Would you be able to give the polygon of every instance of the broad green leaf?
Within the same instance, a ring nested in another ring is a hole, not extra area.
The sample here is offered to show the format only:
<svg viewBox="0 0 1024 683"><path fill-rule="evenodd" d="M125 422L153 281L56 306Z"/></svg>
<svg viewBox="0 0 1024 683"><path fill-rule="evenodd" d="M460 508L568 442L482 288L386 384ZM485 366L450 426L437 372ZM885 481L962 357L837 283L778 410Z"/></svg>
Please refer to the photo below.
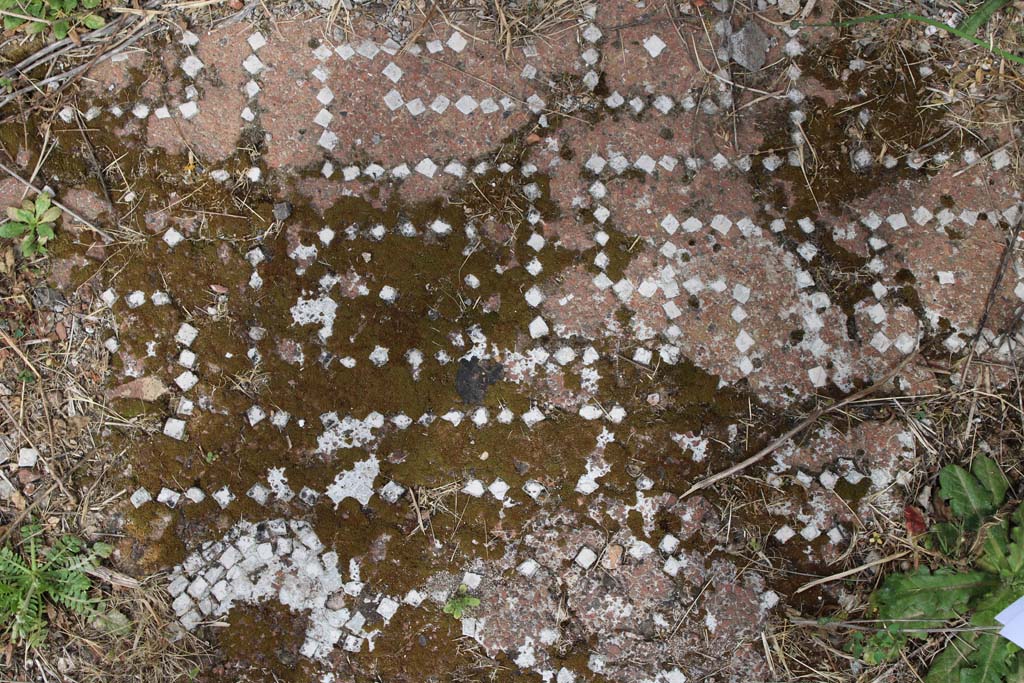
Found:
<svg viewBox="0 0 1024 683"><path fill-rule="evenodd" d="M40 216L39 221L41 223L52 223L59 219L62 213L61 209L57 207L50 207Z"/></svg>
<svg viewBox="0 0 1024 683"><path fill-rule="evenodd" d="M1002 679L1010 670L1011 657L1007 647L1010 643L1005 639L995 634L989 633L980 633L976 640L976 648L967 656L971 666L961 669L960 683L1001 683Z"/></svg>
<svg viewBox="0 0 1024 683"><path fill-rule="evenodd" d="M1011 528L1010 534L1012 541L1008 544L1007 551L1007 561L1011 574L1016 575L1020 574L1024 567L1024 527L1018 525Z"/></svg>
<svg viewBox="0 0 1024 683"><path fill-rule="evenodd" d="M35 215L38 217L45 213L51 206L51 198L46 192L42 192L37 195L34 205Z"/></svg>
<svg viewBox="0 0 1024 683"><path fill-rule="evenodd" d="M8 207L6 210L7 215L10 220L30 224L34 222L34 215L30 212L24 209L15 207Z"/></svg>
<svg viewBox="0 0 1024 683"><path fill-rule="evenodd" d="M67 35L70 29L70 22L64 18L53 22L51 27L56 38L60 40L64 39Z"/></svg>
<svg viewBox="0 0 1024 683"><path fill-rule="evenodd" d="M991 524L983 527L982 532L984 536L982 542L981 553L977 560L978 566L987 571L1005 576L1011 573L1007 557L1009 540L1008 536L1009 524L1006 519L997 524Z"/></svg>
<svg viewBox="0 0 1024 683"><path fill-rule="evenodd" d="M986 456L976 456L971 465L971 472L982 484L989 493L991 502L996 508L1003 504L1008 487L1008 482L1000 467L990 458Z"/></svg>
<svg viewBox="0 0 1024 683"><path fill-rule="evenodd" d="M39 22L32 22L26 30L30 34L36 34L45 32L48 28L47 24Z"/></svg>
<svg viewBox="0 0 1024 683"><path fill-rule="evenodd" d="M55 234L51 224L42 224L37 226L36 233L41 243L53 239Z"/></svg>
<svg viewBox="0 0 1024 683"><path fill-rule="evenodd" d="M102 542L98 542L92 545L92 552L100 558L108 558L113 552L114 546Z"/></svg>
<svg viewBox="0 0 1024 683"><path fill-rule="evenodd" d="M959 673L961 669L967 662L965 651L970 648L969 641L974 639L973 633L968 632L963 635L969 638L958 638L956 645L948 645L934 658L928 671L924 678L925 683L954 683L959 680Z"/></svg>
<svg viewBox="0 0 1024 683"><path fill-rule="evenodd" d="M26 20L20 18L8 16L4 16L4 30L12 30L18 27L23 24Z"/></svg>
<svg viewBox="0 0 1024 683"><path fill-rule="evenodd" d="M941 522L932 526L930 530L930 537L934 540L937 549L947 556L954 555L959 545L962 534L960 529L955 525L948 522Z"/></svg>
<svg viewBox="0 0 1024 683"><path fill-rule="evenodd" d="M83 19L83 22L87 28L95 30L101 28L105 25L105 20L98 15L90 14Z"/></svg>
<svg viewBox="0 0 1024 683"><path fill-rule="evenodd" d="M983 572L967 572L957 573L949 569L940 569L932 573L924 566L913 572L890 575L871 597L872 604L876 607L881 621L893 620L893 625L913 635L920 635L916 631L933 627L965 612L971 599L984 593L999 585L999 579Z"/></svg>
<svg viewBox="0 0 1024 683"><path fill-rule="evenodd" d="M82 6L87 9L93 9L97 7L101 4L101 0L82 0Z"/></svg>
<svg viewBox="0 0 1024 683"><path fill-rule="evenodd" d="M1020 596L1020 591L1010 583L1002 583L1001 585L979 597L973 607L971 622L974 626L996 626L995 616Z"/></svg>
<svg viewBox="0 0 1024 683"><path fill-rule="evenodd" d="M29 226L23 223L10 221L0 225L0 237L5 238L12 238L19 237L29 230Z"/></svg>
<svg viewBox="0 0 1024 683"><path fill-rule="evenodd" d="M1011 671L1007 675L1005 679L1006 683L1024 683L1024 653L1018 651L1014 656L1015 661L1011 666Z"/></svg>
<svg viewBox="0 0 1024 683"><path fill-rule="evenodd" d="M960 466L951 464L944 467L939 471L940 496L949 502L954 514L963 520L969 528L976 528L983 518L995 512L996 506L991 503L991 495L982 485L976 477Z"/></svg>
<svg viewBox="0 0 1024 683"><path fill-rule="evenodd" d="M31 257L36 253L37 243L36 236L33 234L27 234L21 243L20 248L21 252L24 257Z"/></svg>

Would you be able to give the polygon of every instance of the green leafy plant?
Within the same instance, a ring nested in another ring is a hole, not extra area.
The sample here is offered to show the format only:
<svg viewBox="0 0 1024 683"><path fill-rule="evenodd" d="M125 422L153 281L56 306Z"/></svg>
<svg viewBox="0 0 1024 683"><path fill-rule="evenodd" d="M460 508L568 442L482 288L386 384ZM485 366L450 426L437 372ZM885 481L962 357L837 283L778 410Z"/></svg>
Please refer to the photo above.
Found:
<svg viewBox="0 0 1024 683"><path fill-rule="evenodd" d="M1024 64L1024 57L995 45L988 40L978 38L976 34L997 12L1011 4L1012 0L985 0L974 13L965 18L959 26L955 27L938 20L907 11L902 11L862 16L839 22L822 24L810 24L797 21L792 22L793 27L848 27L856 24L894 20L903 20L916 22L937 28L988 50L995 55L1018 64Z"/></svg>
<svg viewBox="0 0 1024 683"><path fill-rule="evenodd" d="M4 30L12 30L24 26L27 33L34 34L43 33L51 29L56 39L64 39L74 29L84 28L91 30L102 28L105 24L104 19L91 11L99 7L103 0L0 0L0 8L3 12Z"/></svg>
<svg viewBox="0 0 1024 683"><path fill-rule="evenodd" d="M8 207L7 212L8 220L0 225L0 237L20 240L20 251L25 258L47 253L45 245L55 237L54 224L62 215L60 208L53 206L50 196L44 192L39 194L34 201L25 200L21 207Z"/></svg>
<svg viewBox="0 0 1024 683"><path fill-rule="evenodd" d="M46 606L52 604L85 616L93 616L100 601L88 595L93 583L87 572L99 565L102 559L110 556L113 547L104 543L96 543L89 547L77 537L64 535L51 546L43 547L43 528L37 524L26 524L21 531L21 552L16 552L10 545L0 548L0 623L13 642L38 646L44 641L47 633Z"/></svg>
<svg viewBox="0 0 1024 683"><path fill-rule="evenodd" d="M995 615L1024 593L1024 506L1019 506L1010 514L996 515L1004 501L1009 484L999 466L987 456L977 456L968 470L956 465L945 466L939 473L939 496L947 502L956 521L936 524L922 541L947 556L951 565L933 569L922 566L913 571L889 575L869 599L882 628L872 633L856 632L847 645L848 651L872 665L896 659L909 640L927 638L930 630L941 629L953 619L966 618L971 626L958 631L956 639L934 659L924 679L926 683L997 683L1024 678L1024 654L1017 646L997 634Z"/></svg>
<svg viewBox="0 0 1024 683"><path fill-rule="evenodd" d="M455 594L448 600L443 609L444 613L452 615L455 619L461 619L464 613L469 609L477 606L481 603L479 599L468 594L468 587L461 583Z"/></svg>

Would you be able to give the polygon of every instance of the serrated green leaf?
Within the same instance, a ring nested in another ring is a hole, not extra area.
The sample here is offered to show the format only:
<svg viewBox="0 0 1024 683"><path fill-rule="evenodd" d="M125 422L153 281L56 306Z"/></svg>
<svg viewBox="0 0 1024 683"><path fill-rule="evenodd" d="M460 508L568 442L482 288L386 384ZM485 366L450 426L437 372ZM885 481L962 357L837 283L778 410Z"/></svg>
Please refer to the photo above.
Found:
<svg viewBox="0 0 1024 683"><path fill-rule="evenodd" d="M92 552L97 556L101 558L106 558L110 557L114 550L114 546L113 545L101 542L98 542L92 545Z"/></svg>
<svg viewBox="0 0 1024 683"><path fill-rule="evenodd" d="M101 28L105 25L105 20L98 15L90 14L83 19L83 22L87 28L95 30Z"/></svg>
<svg viewBox="0 0 1024 683"><path fill-rule="evenodd" d="M966 526L971 529L977 528L983 518L995 512L996 508L991 499L991 495L974 475L957 465L950 464L944 467L939 472L940 496L949 503L954 514L963 520Z"/></svg>
<svg viewBox="0 0 1024 683"><path fill-rule="evenodd" d="M970 600L999 585L998 578L983 572L954 572L948 569L940 569L932 573L927 567L921 567L913 572L890 575L870 598L882 621L892 620L894 627L914 636L922 635L921 629L930 628L966 612Z"/></svg>
<svg viewBox="0 0 1024 683"><path fill-rule="evenodd" d="M976 456L971 465L971 472L982 484L989 493L992 505L997 508L1003 504L1008 487L1008 482L1003 472L997 463L987 456Z"/></svg>

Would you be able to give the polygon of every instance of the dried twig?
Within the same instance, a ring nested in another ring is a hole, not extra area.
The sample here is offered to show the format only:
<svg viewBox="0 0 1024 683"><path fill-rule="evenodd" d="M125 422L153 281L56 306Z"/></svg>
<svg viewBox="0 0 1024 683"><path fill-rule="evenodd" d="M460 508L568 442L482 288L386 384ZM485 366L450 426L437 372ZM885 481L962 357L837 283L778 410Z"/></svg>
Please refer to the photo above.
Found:
<svg viewBox="0 0 1024 683"><path fill-rule="evenodd" d="M872 567L890 562L908 555L910 551L902 551L861 565L832 575L819 578L809 582L803 585L794 591L794 594L798 594L816 586L820 585L851 576Z"/></svg>
<svg viewBox="0 0 1024 683"><path fill-rule="evenodd" d="M828 407L815 409L809 416L758 452L737 464L704 479L691 486L680 498L685 498L695 492L706 488L741 471L763 459L783 445L793 437L803 431L824 416L854 402L864 398L885 386L889 381L917 356L918 351L914 351L903 360L880 380L869 386L848 396L840 401Z"/></svg>

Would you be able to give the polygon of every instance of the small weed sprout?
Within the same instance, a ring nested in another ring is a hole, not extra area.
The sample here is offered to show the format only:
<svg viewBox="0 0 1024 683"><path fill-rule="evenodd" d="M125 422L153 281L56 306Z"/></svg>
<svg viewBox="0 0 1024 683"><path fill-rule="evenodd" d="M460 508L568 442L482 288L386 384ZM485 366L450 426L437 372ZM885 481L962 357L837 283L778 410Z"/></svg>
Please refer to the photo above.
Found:
<svg viewBox="0 0 1024 683"><path fill-rule="evenodd" d="M468 587L464 584L460 584L455 594L448 600L443 609L444 613L452 615L455 619L461 619L464 613L469 609L477 606L481 603L479 599L468 594Z"/></svg>
<svg viewBox="0 0 1024 683"><path fill-rule="evenodd" d="M43 530L40 524L27 524L21 529L22 543L21 553L17 552L9 545L0 549L0 626L15 644L24 642L35 648L43 643L47 635L46 608L49 603L89 617L95 613L99 600L88 595L93 583L87 573L112 553L114 547L104 543L96 543L89 547L77 537L65 535L50 547L44 547L42 542Z"/></svg>
<svg viewBox="0 0 1024 683"><path fill-rule="evenodd" d="M24 257L29 258L39 254L45 255L47 251L45 245L55 237L54 224L62 215L60 208L53 206L50 196L45 193L40 193L34 202L25 199L21 207L8 207L7 212L7 221L0 225L0 238L20 239L20 251Z"/></svg>
<svg viewBox="0 0 1024 683"><path fill-rule="evenodd" d="M102 28L105 24L104 19L91 11L100 6L102 0L27 0L0 0L0 10L4 10L3 24L5 31L12 31L24 25L26 33L37 34L51 30L58 41L66 38L72 30L76 30L80 27L91 30Z"/></svg>

